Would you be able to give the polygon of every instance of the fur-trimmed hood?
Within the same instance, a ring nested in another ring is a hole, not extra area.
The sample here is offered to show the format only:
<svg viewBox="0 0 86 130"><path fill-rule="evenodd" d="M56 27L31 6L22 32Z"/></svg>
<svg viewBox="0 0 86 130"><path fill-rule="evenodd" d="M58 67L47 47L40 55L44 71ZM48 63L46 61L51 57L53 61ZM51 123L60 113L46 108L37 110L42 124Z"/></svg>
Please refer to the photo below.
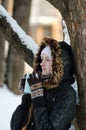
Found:
<svg viewBox="0 0 86 130"><path fill-rule="evenodd" d="M52 65L53 71L51 75L50 79L49 79L44 82L46 84L44 85L48 87L46 88L50 88L54 87L59 86L59 85L62 80L64 72L63 67L63 61L61 57L61 49L60 45L56 40L49 38L44 38L41 43L39 47L38 53L37 53L35 58L34 61L34 69L36 72L41 71L41 65L40 67L41 60L41 56L40 58L41 52L46 46L49 46L51 50L51 52L53 63Z"/></svg>

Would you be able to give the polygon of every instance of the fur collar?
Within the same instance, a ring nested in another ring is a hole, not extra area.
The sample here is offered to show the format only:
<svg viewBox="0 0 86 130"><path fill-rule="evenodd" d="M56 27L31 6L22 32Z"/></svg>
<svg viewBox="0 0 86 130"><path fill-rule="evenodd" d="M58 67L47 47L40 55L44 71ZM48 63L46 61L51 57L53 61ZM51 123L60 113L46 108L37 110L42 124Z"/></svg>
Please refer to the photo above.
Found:
<svg viewBox="0 0 86 130"><path fill-rule="evenodd" d="M50 46L52 56L53 60L53 66L52 64L53 71L50 78L47 80L43 82L43 86L47 88L47 89L52 88L59 86L59 85L62 80L64 72L63 67L63 61L61 57L61 53L62 53L60 45L56 40L49 38L44 38L41 43L39 47L38 53L36 55L34 59L34 65L33 63L34 69L36 72L41 71L41 65L40 67L41 59L40 55L42 50L48 45Z"/></svg>

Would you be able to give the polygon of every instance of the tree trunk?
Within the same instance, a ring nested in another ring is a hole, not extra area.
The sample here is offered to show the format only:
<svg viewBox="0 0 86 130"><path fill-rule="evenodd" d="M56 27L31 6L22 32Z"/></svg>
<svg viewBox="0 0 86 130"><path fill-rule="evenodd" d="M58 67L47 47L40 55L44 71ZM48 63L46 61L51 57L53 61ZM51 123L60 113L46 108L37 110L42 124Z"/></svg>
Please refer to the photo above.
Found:
<svg viewBox="0 0 86 130"><path fill-rule="evenodd" d="M8 0L2 0L1 3L5 8L6 9L8 10Z"/></svg>
<svg viewBox="0 0 86 130"><path fill-rule="evenodd" d="M3 86L3 85L5 78L4 79L5 73L5 58L4 53L5 49L4 51L5 47L5 40L2 34L0 32L0 87Z"/></svg>
<svg viewBox="0 0 86 130"><path fill-rule="evenodd" d="M7 61L7 80L8 88L12 91L17 94L19 94L18 87L19 82L20 78L20 76L24 75L23 74L24 64L24 60L23 62L20 56L18 56L18 54L15 49L16 48L12 48L14 47L10 44L9 49Z"/></svg>
<svg viewBox="0 0 86 130"><path fill-rule="evenodd" d="M68 29L70 33L71 43L72 48L75 60L76 68L76 73L77 79L79 90L80 105L78 106L77 111L77 117L78 123L80 130L86 130L86 1L84 0L69 0L71 1L66 0L62 1L64 0L46 0L48 1L52 4L58 9L59 9L62 14L64 18L67 23Z"/></svg>
<svg viewBox="0 0 86 130"><path fill-rule="evenodd" d="M86 4L84 0L79 0L77 1L73 0L73 1L71 0L69 3L69 10L70 14L71 26L70 32L71 36L72 46L75 59L76 67L76 71L77 79L79 90L80 104L77 108L77 115L78 123L80 130L86 130Z"/></svg>
<svg viewBox="0 0 86 130"><path fill-rule="evenodd" d="M19 82L20 80L20 76L21 78L24 72L24 61L20 55L19 55L15 49L15 47L14 49L10 43L9 56L7 62L8 60L8 70L7 68L8 72L7 71L8 77L7 75L8 79L8 86L14 93L19 94L18 87ZM17 0L19 1L14 1L14 5L13 14L14 19L16 19L18 23L23 29L25 32L28 32L28 23L29 25L28 21L29 19L30 9L31 1L28 2L28 0L23 0L25 1L21 0Z"/></svg>
<svg viewBox="0 0 86 130"><path fill-rule="evenodd" d="M28 32L28 29L29 25L28 27L29 23L30 12L31 6L31 0L27 1L29 0L17 0L19 1L14 1L14 5L13 14L13 18L16 19L16 20L21 27L22 27L25 32Z"/></svg>
<svg viewBox="0 0 86 130"><path fill-rule="evenodd" d="M3 86L5 79L5 66L6 68L5 59L5 39L0 31L0 86ZM8 4L8 0L2 0L1 3L7 10Z"/></svg>

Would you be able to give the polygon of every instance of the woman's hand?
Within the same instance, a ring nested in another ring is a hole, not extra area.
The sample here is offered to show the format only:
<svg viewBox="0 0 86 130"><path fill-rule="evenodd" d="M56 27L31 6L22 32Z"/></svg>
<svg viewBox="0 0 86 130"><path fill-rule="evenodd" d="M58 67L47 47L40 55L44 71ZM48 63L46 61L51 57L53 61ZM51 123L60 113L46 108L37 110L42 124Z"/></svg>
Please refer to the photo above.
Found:
<svg viewBox="0 0 86 130"><path fill-rule="evenodd" d="M33 73L29 75L28 82L31 88L31 97L32 99L43 96L43 92L42 83L41 74L39 71L38 73L34 72Z"/></svg>

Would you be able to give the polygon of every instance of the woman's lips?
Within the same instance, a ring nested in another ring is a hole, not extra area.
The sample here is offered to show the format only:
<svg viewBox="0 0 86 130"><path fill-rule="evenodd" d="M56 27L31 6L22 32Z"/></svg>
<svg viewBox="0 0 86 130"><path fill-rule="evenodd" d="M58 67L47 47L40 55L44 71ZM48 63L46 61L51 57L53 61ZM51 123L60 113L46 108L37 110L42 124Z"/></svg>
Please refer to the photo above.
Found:
<svg viewBox="0 0 86 130"><path fill-rule="evenodd" d="M45 69L47 68L42 68L43 71L47 70Z"/></svg>

